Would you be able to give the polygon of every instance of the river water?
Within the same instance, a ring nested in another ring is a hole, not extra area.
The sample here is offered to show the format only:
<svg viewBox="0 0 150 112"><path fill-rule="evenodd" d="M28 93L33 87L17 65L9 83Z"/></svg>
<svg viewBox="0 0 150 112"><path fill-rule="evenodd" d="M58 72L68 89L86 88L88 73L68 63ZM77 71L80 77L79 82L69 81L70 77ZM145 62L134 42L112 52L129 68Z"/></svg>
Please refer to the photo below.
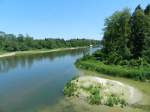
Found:
<svg viewBox="0 0 150 112"><path fill-rule="evenodd" d="M18 56L3 58L0 59L0 112L38 112L38 108L50 107L53 105L57 105L57 104L60 100L64 98L62 91L65 84L76 75L79 73L78 69L74 66L74 62L79 58L85 54L91 52L95 51L96 49L92 48L94 49L89 48L91 49L80 49L76 50L64 51L49 53L30 55Z"/></svg>

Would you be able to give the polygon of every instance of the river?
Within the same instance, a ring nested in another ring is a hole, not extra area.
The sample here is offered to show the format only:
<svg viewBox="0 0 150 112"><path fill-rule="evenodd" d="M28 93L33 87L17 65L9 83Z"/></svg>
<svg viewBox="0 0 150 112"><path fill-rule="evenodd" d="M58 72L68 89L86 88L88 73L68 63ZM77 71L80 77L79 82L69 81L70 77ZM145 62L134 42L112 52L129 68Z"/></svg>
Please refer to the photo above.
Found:
<svg viewBox="0 0 150 112"><path fill-rule="evenodd" d="M95 51L95 49L79 49L77 50L63 51L50 53L38 54L34 55L14 56L0 59L0 112L32 112L36 110L41 107L49 106L57 104L59 100L64 98L62 91L65 84L76 75L78 74L78 69L74 66L74 62L84 54Z"/></svg>
<svg viewBox="0 0 150 112"><path fill-rule="evenodd" d="M0 112L81 112L85 111L88 112L96 112L96 107L93 106L88 108L87 109L87 105L82 105L77 101L78 106L76 110L74 109L76 105L70 105L70 103L66 102L65 98L62 91L66 83L70 80L77 75L88 74L90 75L95 73L79 70L75 67L74 62L85 54L94 52L98 48L90 48L88 49L82 49L63 51L47 53L30 55L19 56L15 56L3 58L0 59ZM101 77L120 81L131 85L139 89L145 93L143 99L147 99L142 103L142 108L148 108L145 110L150 110L150 98L149 96L150 92L149 87L150 89L150 84L148 83L140 82L126 79L122 78L117 78L106 76L101 75ZM139 105L135 108L141 108L141 105ZM101 111L104 110L102 105ZM91 110L88 109L93 109Z"/></svg>

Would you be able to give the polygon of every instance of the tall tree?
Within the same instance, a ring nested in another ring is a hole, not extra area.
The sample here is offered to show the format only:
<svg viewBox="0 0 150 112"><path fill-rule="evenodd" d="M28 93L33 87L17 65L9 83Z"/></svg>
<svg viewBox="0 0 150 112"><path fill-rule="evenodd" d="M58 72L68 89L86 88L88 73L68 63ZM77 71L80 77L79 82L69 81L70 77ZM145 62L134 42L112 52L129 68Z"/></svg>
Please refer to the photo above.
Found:
<svg viewBox="0 0 150 112"><path fill-rule="evenodd" d="M131 29L132 33L131 35L131 39L132 47L131 45L132 53L134 58L138 58L142 56L143 48L144 50L144 43L146 36L146 26L145 28L146 22L146 18L144 12L140 6L141 5L137 6L131 18Z"/></svg>
<svg viewBox="0 0 150 112"><path fill-rule="evenodd" d="M148 5L147 6L144 11L146 15L150 15L150 4Z"/></svg>
<svg viewBox="0 0 150 112"><path fill-rule="evenodd" d="M103 42L103 48L102 50L103 54L106 54L106 56L118 55L122 57L120 58L126 58L130 57L130 49L128 47L128 43L130 35L131 30L129 22L131 15L130 11L128 10L130 9L124 9L124 10L119 12L115 12L112 16L106 19L105 24L104 35L103 40L102 44ZM115 57L118 58L118 56ZM113 58L115 58L114 56ZM110 59L109 61L111 61Z"/></svg>
<svg viewBox="0 0 150 112"><path fill-rule="evenodd" d="M146 20L146 26L145 24L146 30L146 36L147 34L145 41L145 45L143 53L145 59L149 62L150 62L150 4L148 5L147 6L144 11L145 12Z"/></svg>

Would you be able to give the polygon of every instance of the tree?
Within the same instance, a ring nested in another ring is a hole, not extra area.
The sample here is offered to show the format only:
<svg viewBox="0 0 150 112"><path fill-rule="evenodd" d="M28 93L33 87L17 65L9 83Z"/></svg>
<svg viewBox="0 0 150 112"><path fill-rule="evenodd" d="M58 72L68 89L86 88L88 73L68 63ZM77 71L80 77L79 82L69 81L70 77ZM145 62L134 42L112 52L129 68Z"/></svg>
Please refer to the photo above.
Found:
<svg viewBox="0 0 150 112"><path fill-rule="evenodd" d="M59 38L55 39L51 38L41 39L32 39L34 38L28 35L24 36L25 35L20 34L16 37L15 35L11 34L7 34L3 32L0 32L0 50L3 51L1 50L8 51L20 51L36 49L45 49L60 48L71 47L88 46L91 44L95 46L96 45L98 45L100 41L87 39L72 39L70 40L58 39Z"/></svg>
<svg viewBox="0 0 150 112"><path fill-rule="evenodd" d="M150 64L150 5L147 6L145 10L144 10L138 5L132 15L131 14L129 10L130 9L125 9L122 11L118 11L116 12L111 16L105 20L104 36L102 42L103 47L101 51L98 52L95 56L102 61L108 64L120 64L126 62L131 62L131 60L137 61L141 58L144 59L145 62L149 62Z"/></svg>
<svg viewBox="0 0 150 112"><path fill-rule="evenodd" d="M147 6L144 11L145 12L146 20L146 26L145 24L146 30L146 36L144 49L143 54L145 56L143 56L149 63L150 61L150 4L148 5Z"/></svg>
<svg viewBox="0 0 150 112"><path fill-rule="evenodd" d="M103 56L110 58L114 53L116 57L117 58L119 54L120 56L122 56L120 57L125 59L130 57L130 50L128 46L129 37L130 37L131 30L129 22L131 15L130 11L128 10L130 9L124 9L123 11L117 12L116 12L110 17L105 20L105 25L103 41L102 40L103 47L102 52L107 55L105 55Z"/></svg>
<svg viewBox="0 0 150 112"><path fill-rule="evenodd" d="M140 6L139 4L135 10L131 18L131 29L132 33L131 34L131 42L132 46L131 44L131 49L133 56L133 57L137 59L142 56L142 54L144 47L144 43L146 36L146 26L145 28L146 24L146 18L144 12Z"/></svg>
<svg viewBox="0 0 150 112"><path fill-rule="evenodd" d="M144 11L146 15L149 15L150 17L150 4L148 5L147 6Z"/></svg>

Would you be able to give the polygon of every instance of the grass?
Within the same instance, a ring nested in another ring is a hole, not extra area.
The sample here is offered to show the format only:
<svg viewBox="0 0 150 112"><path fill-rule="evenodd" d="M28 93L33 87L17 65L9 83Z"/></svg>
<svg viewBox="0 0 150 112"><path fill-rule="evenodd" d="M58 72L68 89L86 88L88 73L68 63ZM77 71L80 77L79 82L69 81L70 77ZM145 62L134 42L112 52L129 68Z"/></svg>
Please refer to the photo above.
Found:
<svg viewBox="0 0 150 112"><path fill-rule="evenodd" d="M99 103L100 105L101 101L102 98L100 94L100 88L96 86L97 87L90 87L89 92L90 92L90 96L88 97L89 103L93 105L94 104L98 105Z"/></svg>
<svg viewBox="0 0 150 112"><path fill-rule="evenodd" d="M122 99L117 96L113 94L112 94L108 96L107 100L106 105L112 107L115 105L118 105L119 104L122 108L126 106L127 104L127 102L123 99Z"/></svg>
<svg viewBox="0 0 150 112"><path fill-rule="evenodd" d="M64 90L63 91L65 96L69 97L74 96L76 91L77 91L77 86L74 82L70 81L71 82L68 82L64 88Z"/></svg>
<svg viewBox="0 0 150 112"><path fill-rule="evenodd" d="M150 68L138 68L128 67L117 65L107 65L99 61L95 60L91 60L93 59L89 60L79 60L76 62L76 66L79 68L85 69L89 70L94 71L105 74L112 76L116 76L128 78L142 81L149 81L150 79Z"/></svg>

